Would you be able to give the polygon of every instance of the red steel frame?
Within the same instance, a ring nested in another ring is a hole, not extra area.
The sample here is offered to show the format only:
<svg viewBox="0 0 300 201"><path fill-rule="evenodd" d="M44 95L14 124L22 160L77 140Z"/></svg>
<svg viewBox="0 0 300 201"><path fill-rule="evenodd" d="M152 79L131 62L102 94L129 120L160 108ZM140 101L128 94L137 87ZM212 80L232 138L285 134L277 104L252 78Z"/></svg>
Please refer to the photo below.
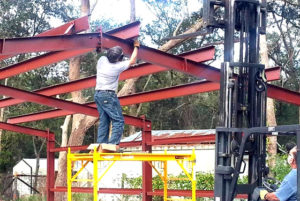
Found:
<svg viewBox="0 0 300 201"><path fill-rule="evenodd" d="M70 22L59 27L30 38L0 39L0 61L21 53L47 51L53 51L32 59L0 69L0 79L6 78L38 68L47 65L92 51L98 48L108 48L118 45L122 47L125 54L129 55L132 51L132 43L123 39L138 37L139 23L133 23L106 33L74 34L88 29L88 20L87 16ZM217 90L219 89L220 73L219 69L200 63L212 59L214 55L214 47L209 47L179 55L173 55L151 48L144 46L140 46L138 57L148 63L141 64L129 69L121 74L120 79L123 80L135 77L143 76L172 69L207 80L194 83L146 92L120 97L120 101L122 105L127 105L159 100L169 98L200 93ZM66 93L95 86L95 76L79 80L50 87L31 92L0 85L1 94L12 97L6 99L0 100L0 107L6 107L28 101L59 108L54 110L28 115L13 118L9 119L9 123L18 123L32 121L78 113L89 115L97 117L98 113L94 103L83 104L83 105L50 97L57 94ZM215 140L214 135L201 136L185 138L186 137L155 140L151 140L151 122L145 119L145 117L138 118L125 115L125 122L138 127L142 129L142 141L122 143L121 147L142 146L143 151L151 152L151 146L155 145L203 142L212 142ZM48 189L47 200L54 201L54 192L58 191L65 192L66 187L54 187L54 152L66 151L67 147L63 147L55 148L54 134L49 132L0 122L0 128L16 132L47 138L47 162L48 166L47 173L47 185ZM153 195L162 195L161 191L152 192L152 169L147 163L143 163L143 189L100 189L99 192L104 193L135 194L143 194L143 201L150 201ZM279 100L298 105L300 105L300 97L299 93L290 91L273 85L268 84L268 96ZM279 79L280 68L266 69L266 74L269 81L275 80ZM197 197L213 197L213 191L197 191ZM188 191L170 190L170 195L180 195L184 196L188 195ZM92 192L92 189L86 188L74 188L74 192ZM86 149L86 145L85 146L71 147L73 151Z"/></svg>

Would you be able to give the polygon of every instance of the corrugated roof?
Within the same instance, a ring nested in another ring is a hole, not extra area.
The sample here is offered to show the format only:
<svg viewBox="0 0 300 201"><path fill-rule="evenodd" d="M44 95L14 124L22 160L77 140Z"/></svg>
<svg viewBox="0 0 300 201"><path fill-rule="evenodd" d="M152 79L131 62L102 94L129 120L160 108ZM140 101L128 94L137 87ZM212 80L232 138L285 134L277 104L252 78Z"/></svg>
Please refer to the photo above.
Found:
<svg viewBox="0 0 300 201"><path fill-rule="evenodd" d="M207 129L205 130L152 130L152 138L153 140L158 139L175 138L179 137L198 136L208 135L215 134L215 129ZM143 140L141 138L142 134L141 131L138 132L122 139L121 142L126 142L139 141Z"/></svg>

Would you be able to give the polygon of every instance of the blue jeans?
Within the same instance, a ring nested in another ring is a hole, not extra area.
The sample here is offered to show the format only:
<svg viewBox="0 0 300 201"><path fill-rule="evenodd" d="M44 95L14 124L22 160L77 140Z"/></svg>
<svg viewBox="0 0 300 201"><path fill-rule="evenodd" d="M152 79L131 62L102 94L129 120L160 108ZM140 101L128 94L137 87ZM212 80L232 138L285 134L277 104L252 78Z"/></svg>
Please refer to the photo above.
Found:
<svg viewBox="0 0 300 201"><path fill-rule="evenodd" d="M97 107L99 113L100 121L98 129L98 132L97 143L102 143L119 144L123 133L124 127L124 118L122 113L122 109L118 98L116 94L112 91L96 91L94 96ZM112 132L110 140L109 138L109 130L110 122L112 122Z"/></svg>

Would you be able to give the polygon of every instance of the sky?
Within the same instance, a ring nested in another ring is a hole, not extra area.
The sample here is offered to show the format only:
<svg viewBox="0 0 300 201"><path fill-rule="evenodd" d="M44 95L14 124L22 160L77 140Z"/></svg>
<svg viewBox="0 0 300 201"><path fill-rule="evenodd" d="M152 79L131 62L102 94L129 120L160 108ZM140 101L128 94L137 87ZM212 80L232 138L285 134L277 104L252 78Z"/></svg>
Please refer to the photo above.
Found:
<svg viewBox="0 0 300 201"><path fill-rule="evenodd" d="M115 21L121 22L125 22L129 20L130 18L130 0L99 0L94 10L91 17L92 20L103 18L108 19L112 19ZM141 18L141 25L143 26L148 23L153 19L156 17L153 14L142 0L136 0L136 14L137 18ZM198 0L188 0L189 10L189 12L194 12L200 10L201 5ZM92 7L95 3L97 0L90 0L91 6Z"/></svg>

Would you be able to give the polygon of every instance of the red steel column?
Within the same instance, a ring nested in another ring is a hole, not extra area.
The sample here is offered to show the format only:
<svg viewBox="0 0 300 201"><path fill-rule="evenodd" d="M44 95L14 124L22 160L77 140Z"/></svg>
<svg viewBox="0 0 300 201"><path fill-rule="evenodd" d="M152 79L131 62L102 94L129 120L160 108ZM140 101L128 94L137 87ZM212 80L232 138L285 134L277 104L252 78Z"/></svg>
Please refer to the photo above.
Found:
<svg viewBox="0 0 300 201"><path fill-rule="evenodd" d="M54 201L54 192L49 189L54 189L55 179L55 152L51 152L50 150L55 148L55 137L54 133L50 133L48 130L47 147L47 201Z"/></svg>
<svg viewBox="0 0 300 201"><path fill-rule="evenodd" d="M142 179L143 177L142 184L142 201L152 201L152 195L148 195L147 192L152 192L152 167L147 163L149 162L142 162ZM147 143L151 142L151 122L147 120L146 120L145 116L140 117L142 118L144 122L142 130L142 151L150 153L152 152L152 147Z"/></svg>

